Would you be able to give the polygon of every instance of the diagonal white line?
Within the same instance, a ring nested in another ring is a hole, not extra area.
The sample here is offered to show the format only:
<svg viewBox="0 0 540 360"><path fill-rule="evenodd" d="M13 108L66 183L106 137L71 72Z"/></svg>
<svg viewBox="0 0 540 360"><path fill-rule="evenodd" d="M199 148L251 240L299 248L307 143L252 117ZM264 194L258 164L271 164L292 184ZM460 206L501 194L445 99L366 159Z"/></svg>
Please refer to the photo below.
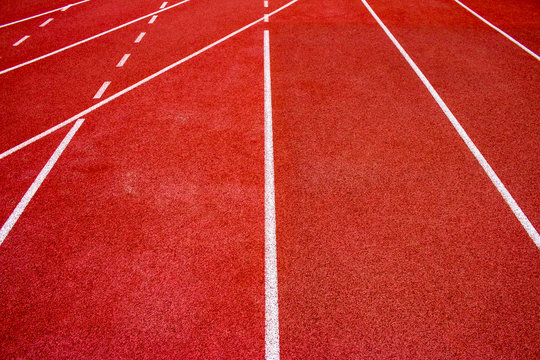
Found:
<svg viewBox="0 0 540 360"><path fill-rule="evenodd" d="M37 191L63 152L77 131L84 121L84 119L79 119L65 137L29 188L24 195L0 230L0 245L1 245L19 218Z"/></svg>
<svg viewBox="0 0 540 360"><path fill-rule="evenodd" d="M40 25L38 26L40 27L44 27L52 21L53 21L54 18L49 18Z"/></svg>
<svg viewBox="0 0 540 360"><path fill-rule="evenodd" d="M376 21L409 64L423 83L449 120L483 169L508 205L516 217L538 248L540 248L540 236L534 227L494 171L458 121L428 80L412 59L369 5L365 0L361 1Z"/></svg>
<svg viewBox="0 0 540 360"><path fill-rule="evenodd" d="M118 92L77 114L47 130L31 138L0 154L0 159L4 158L36 141L69 124L115 99L136 88L187 61L195 57L217 45L240 33L262 21L264 17L262 17L249 24L212 43L203 48L176 62L147 77L132 85ZM300 0L293 0L269 14L270 15L274 15Z"/></svg>
<svg viewBox="0 0 540 360"><path fill-rule="evenodd" d="M18 20L8 23L0 25L0 28L6 27L12 25L22 22L39 17L58 11L62 11L66 6L62 6L64 7L62 7L45 12L32 16L22 19ZM79 2L70 4L68 5L67 6L73 6L84 3L89 1L91 0L84 0Z"/></svg>

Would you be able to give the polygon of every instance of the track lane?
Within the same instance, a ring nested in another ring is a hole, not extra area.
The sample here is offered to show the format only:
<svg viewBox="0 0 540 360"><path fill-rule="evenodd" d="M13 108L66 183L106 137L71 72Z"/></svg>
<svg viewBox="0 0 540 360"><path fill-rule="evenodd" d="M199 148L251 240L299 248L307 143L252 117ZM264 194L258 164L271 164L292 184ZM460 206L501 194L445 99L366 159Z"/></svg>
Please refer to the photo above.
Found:
<svg viewBox="0 0 540 360"><path fill-rule="evenodd" d="M78 1L55 0L51 1L47 0L29 0L31 1L17 2L11 2L5 1L0 4L0 24L4 24L35 16L71 4L77 3Z"/></svg>
<svg viewBox="0 0 540 360"><path fill-rule="evenodd" d="M271 22L273 105L281 352L283 358L363 358L367 359L422 358L532 358L539 344L535 334L540 286L540 261L537 249L426 89L362 6L344 1L331 4L313 1L299 4L293 11Z"/></svg>

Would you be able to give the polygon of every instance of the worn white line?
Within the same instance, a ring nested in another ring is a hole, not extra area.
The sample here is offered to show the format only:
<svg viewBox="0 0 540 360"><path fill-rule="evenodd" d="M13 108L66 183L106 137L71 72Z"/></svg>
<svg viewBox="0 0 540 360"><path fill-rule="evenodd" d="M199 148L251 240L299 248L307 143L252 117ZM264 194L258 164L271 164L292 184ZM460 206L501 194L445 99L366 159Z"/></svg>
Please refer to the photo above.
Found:
<svg viewBox="0 0 540 360"><path fill-rule="evenodd" d="M267 8L268 6L268 1L266 0L264 2L264 7Z"/></svg>
<svg viewBox="0 0 540 360"><path fill-rule="evenodd" d="M264 18L260 18L241 28L195 52L164 68L155 73L124 89L99 102L49 129L31 138L0 154L0 159L2 159L38 140L50 134L95 110L105 105L115 99L125 94L168 71L189 60L203 53L217 45L242 32L261 22ZM274 11L270 14L271 16L281 11L300 0L293 0Z"/></svg>
<svg viewBox="0 0 540 360"><path fill-rule="evenodd" d="M96 99L102 98L101 97L111 83L110 81L105 81L97 92L93 98Z"/></svg>
<svg viewBox="0 0 540 360"><path fill-rule="evenodd" d="M24 36L19 40L12 45L12 46L16 46L15 47L19 45L31 36L27 35L25 36Z"/></svg>
<svg viewBox="0 0 540 360"><path fill-rule="evenodd" d="M161 6L160 5L160 9L162 9L166 7L168 2L163 2Z"/></svg>
<svg viewBox="0 0 540 360"><path fill-rule="evenodd" d="M159 16L155 15L149 20L149 22L147 23L152 24L153 24L157 18Z"/></svg>
<svg viewBox="0 0 540 360"><path fill-rule="evenodd" d="M454 1L490 27L498 32L519 47L540 62L540 56L535 53L524 45L508 34L490 22L484 18L467 6L458 0L454 0Z"/></svg>
<svg viewBox="0 0 540 360"><path fill-rule="evenodd" d="M190 1L191 0L184 0L176 4L170 6L166 8L146 15L108 30L72 44L49 53L19 64L12 67L1 70L0 75L14 70L33 63L54 55L79 45L83 44L87 42L105 35L117 30L125 27L142 20L161 12L167 11L175 7Z"/></svg>
<svg viewBox="0 0 540 360"><path fill-rule="evenodd" d="M539 249L540 247L540 236L537 231L523 212L497 175L463 128L429 81L400 44L365 0L361 0L370 13L403 56L431 94L467 146L499 192L523 227Z"/></svg>
<svg viewBox="0 0 540 360"><path fill-rule="evenodd" d="M131 54L125 54L116 66L117 67L123 67L123 66L128 59L130 55Z"/></svg>
<svg viewBox="0 0 540 360"><path fill-rule="evenodd" d="M270 58L269 37L269 30L264 30L264 129L265 139L264 143L265 163L265 360L278 360L280 356L279 339L279 317L277 263L276 236L275 193L274 172L274 165L272 111L271 84Z"/></svg>
<svg viewBox="0 0 540 360"><path fill-rule="evenodd" d="M0 230L0 245L1 245L33 197L61 155L72 139L73 137L84 121L84 119L79 119L64 138L40 172L28 189Z"/></svg>
<svg viewBox="0 0 540 360"><path fill-rule="evenodd" d="M264 17L264 22L269 22L269 18L268 14L265 14Z"/></svg>
<svg viewBox="0 0 540 360"><path fill-rule="evenodd" d="M38 26L40 27L44 27L52 21L53 21L54 18L49 18L40 25Z"/></svg>
<svg viewBox="0 0 540 360"><path fill-rule="evenodd" d="M134 42L136 43L140 43L142 39L146 33L145 32L141 32L138 36Z"/></svg>
<svg viewBox="0 0 540 360"><path fill-rule="evenodd" d="M29 20L58 11L60 11L65 8L65 6L59 8L48 11L32 16L22 19L18 20L8 23L0 25L0 28L6 27L12 25ZM73 6L84 3L89 1L91 0L84 0L79 2L71 4L68 6Z"/></svg>

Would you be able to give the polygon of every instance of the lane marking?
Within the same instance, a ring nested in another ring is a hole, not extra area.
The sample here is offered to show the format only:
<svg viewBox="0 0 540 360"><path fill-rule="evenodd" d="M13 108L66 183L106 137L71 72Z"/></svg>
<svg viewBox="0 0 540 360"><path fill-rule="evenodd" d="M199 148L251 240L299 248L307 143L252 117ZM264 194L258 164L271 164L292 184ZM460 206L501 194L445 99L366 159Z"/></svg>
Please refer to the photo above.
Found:
<svg viewBox="0 0 540 360"><path fill-rule="evenodd" d="M166 7L168 2L163 2L161 6L160 5L160 9L162 9Z"/></svg>
<svg viewBox="0 0 540 360"><path fill-rule="evenodd" d="M110 81L105 81L97 92L93 98L96 99L102 98L101 97L111 83Z"/></svg>
<svg viewBox="0 0 540 360"><path fill-rule="evenodd" d="M128 59L130 55L131 54L124 54L124 55L120 61L116 66L117 67L123 67L123 66Z"/></svg>
<svg viewBox="0 0 540 360"><path fill-rule="evenodd" d="M26 35L24 36L19 40L12 45L12 46L16 46L15 47L19 45L31 36L27 35Z"/></svg>
<svg viewBox="0 0 540 360"><path fill-rule="evenodd" d="M429 81L400 44L365 0L362 1L364 5L405 59L423 83L442 110L483 169L497 189L523 227L540 250L540 236L534 227L494 171L458 121Z"/></svg>
<svg viewBox="0 0 540 360"><path fill-rule="evenodd" d="M265 360L278 360L280 356L279 341L279 318L278 295L277 259L276 240L275 188L274 177L274 163L272 117L271 82L270 59L269 31L264 29L264 100L265 166Z"/></svg>
<svg viewBox="0 0 540 360"><path fill-rule="evenodd" d="M261 22L263 19L262 17L241 28L195 52L164 68L128 87L118 92L99 102L64 121L33 137L7 150L0 154L0 160L42 138L60 129L104 105L155 78L185 62L203 53L217 45ZM281 11L300 0L293 0L269 14L271 16Z"/></svg>
<svg viewBox="0 0 540 360"><path fill-rule="evenodd" d="M264 2L264 7L267 8L268 6L268 1L266 0Z"/></svg>
<svg viewBox="0 0 540 360"><path fill-rule="evenodd" d="M60 11L66 6L48 11L32 16L22 19L18 20L8 23L0 25L0 28L6 27L12 25L29 20L58 11ZM75 6L89 1L91 0L84 0L79 2L70 4L69 6Z"/></svg>
<svg viewBox="0 0 540 360"><path fill-rule="evenodd" d="M63 12L67 11L72 5L68 5L64 7L60 10Z"/></svg>
<svg viewBox="0 0 540 360"><path fill-rule="evenodd" d="M264 17L264 22L269 22L269 18L268 14L265 14Z"/></svg>
<svg viewBox="0 0 540 360"><path fill-rule="evenodd" d="M61 155L72 139L73 137L84 121L84 119L79 119L65 137L35 179L13 211L0 230L0 245L1 245L31 200Z"/></svg>
<svg viewBox="0 0 540 360"><path fill-rule="evenodd" d="M498 32L516 45L539 61L540 61L540 56L535 53L524 45L502 30L494 25L467 6L458 0L453 0L458 4L475 16L490 27Z"/></svg>
<svg viewBox="0 0 540 360"><path fill-rule="evenodd" d="M141 32L138 36L134 42L136 43L140 43L142 39L146 33L145 32Z"/></svg>
<svg viewBox="0 0 540 360"><path fill-rule="evenodd" d="M54 55L79 45L83 44L87 42L105 35L117 30L125 27L142 20L161 12L167 11L175 7L190 1L191 0L184 0L176 4L170 6L166 8L146 15L118 26L108 30L85 39L64 47L54 51L19 64L12 67L1 70L0 75L14 70L33 63Z"/></svg>
<svg viewBox="0 0 540 360"><path fill-rule="evenodd" d="M38 26L40 27L44 27L52 21L53 21L54 18L49 18L40 25Z"/></svg>
<svg viewBox="0 0 540 360"><path fill-rule="evenodd" d="M149 22L147 23L152 24L153 24L157 18L159 16L155 15L149 20Z"/></svg>

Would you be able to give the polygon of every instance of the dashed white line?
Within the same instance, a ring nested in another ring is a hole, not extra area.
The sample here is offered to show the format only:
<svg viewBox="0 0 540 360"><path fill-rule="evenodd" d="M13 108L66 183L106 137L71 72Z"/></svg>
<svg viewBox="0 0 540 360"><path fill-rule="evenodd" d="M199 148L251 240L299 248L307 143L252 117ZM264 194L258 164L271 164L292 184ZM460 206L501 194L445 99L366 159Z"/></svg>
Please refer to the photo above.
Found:
<svg viewBox="0 0 540 360"><path fill-rule="evenodd" d="M126 88L93 105L68 119L33 137L7 150L0 154L0 160L22 149L36 141L66 126L89 113L107 104L117 98L144 84L168 71L193 58L246 30L261 22L264 18L259 18L251 23L223 37L216 41L193 53L162 69L151 75ZM281 11L300 0L293 0L269 14L271 16Z"/></svg>
<svg viewBox="0 0 540 360"><path fill-rule="evenodd" d="M73 137L84 121L81 117L75 124L62 141L35 179L13 211L0 230L0 245L2 244L9 233L35 194L61 155L72 139Z"/></svg>
<svg viewBox="0 0 540 360"><path fill-rule="evenodd" d="M123 66L128 59L130 55L131 54L124 54L124 55L116 66L117 67L123 67Z"/></svg>
<svg viewBox="0 0 540 360"><path fill-rule="evenodd" d="M264 14L264 22L269 22L269 18L268 14Z"/></svg>
<svg viewBox="0 0 540 360"><path fill-rule="evenodd" d="M87 42L100 37L117 30L125 27L142 20L147 18L155 14L170 10L175 7L183 4L191 0L184 0L176 4L170 6L164 9L156 11L123 24L103 32L85 39L72 44L41 56L35 58L30 60L0 71L0 75L6 73L49 57L64 51Z"/></svg>
<svg viewBox="0 0 540 360"><path fill-rule="evenodd" d="M275 189L274 176L274 159L273 146L272 113L271 81L270 60L269 31L265 29L264 34L264 112L265 118L264 122L265 136L264 146L265 160L265 360L279 360L280 355L279 344L279 318L278 295L277 260L276 239Z"/></svg>
<svg viewBox="0 0 540 360"><path fill-rule="evenodd" d="M264 7L267 8L268 6L268 1L266 0L264 2Z"/></svg>
<svg viewBox="0 0 540 360"><path fill-rule="evenodd" d="M14 46L18 46L23 42L31 36L27 35L25 36L24 36L19 40L12 45Z"/></svg>
<svg viewBox="0 0 540 360"><path fill-rule="evenodd" d="M163 2L161 6L160 5L160 9L162 9L166 7L168 2Z"/></svg>
<svg viewBox="0 0 540 360"><path fill-rule="evenodd" d="M110 81L105 81L107 82L104 82L93 98L96 99L102 98L101 97L111 83Z"/></svg>
<svg viewBox="0 0 540 360"><path fill-rule="evenodd" d="M511 36L499 28L494 25L467 6L462 3L462 2L458 0L453 0L458 4L475 16L483 22L498 32L516 45L539 61L540 61L540 56L535 53L522 44Z"/></svg>
<svg viewBox="0 0 540 360"><path fill-rule="evenodd" d="M40 25L38 26L40 27L44 27L52 21L53 21L54 18L49 18Z"/></svg>
<svg viewBox="0 0 540 360"><path fill-rule="evenodd" d="M66 7L65 5L64 7L62 7L45 12L32 16L22 19L8 23L0 25L0 28L6 27L12 25L25 21L39 17L58 11L60 11ZM84 0L79 2L71 4L68 6L73 6L84 3L89 1L91 0Z"/></svg>
<svg viewBox="0 0 540 360"><path fill-rule="evenodd" d="M68 10L72 5L70 5L72 4L68 5L62 8L61 11L64 12Z"/></svg>
<svg viewBox="0 0 540 360"><path fill-rule="evenodd" d="M140 43L142 39L145 35L146 34L145 32L141 32L138 36L134 42L136 43Z"/></svg>
<svg viewBox="0 0 540 360"><path fill-rule="evenodd" d="M499 178L453 114L425 76L412 59L385 25L365 0L362 1L364 5L405 59L423 83L442 110L483 169L521 224L538 248L540 248L540 236L537 231Z"/></svg>
<svg viewBox="0 0 540 360"><path fill-rule="evenodd" d="M153 24L157 18L159 16L155 15L149 20L149 22L147 23L152 24Z"/></svg>

